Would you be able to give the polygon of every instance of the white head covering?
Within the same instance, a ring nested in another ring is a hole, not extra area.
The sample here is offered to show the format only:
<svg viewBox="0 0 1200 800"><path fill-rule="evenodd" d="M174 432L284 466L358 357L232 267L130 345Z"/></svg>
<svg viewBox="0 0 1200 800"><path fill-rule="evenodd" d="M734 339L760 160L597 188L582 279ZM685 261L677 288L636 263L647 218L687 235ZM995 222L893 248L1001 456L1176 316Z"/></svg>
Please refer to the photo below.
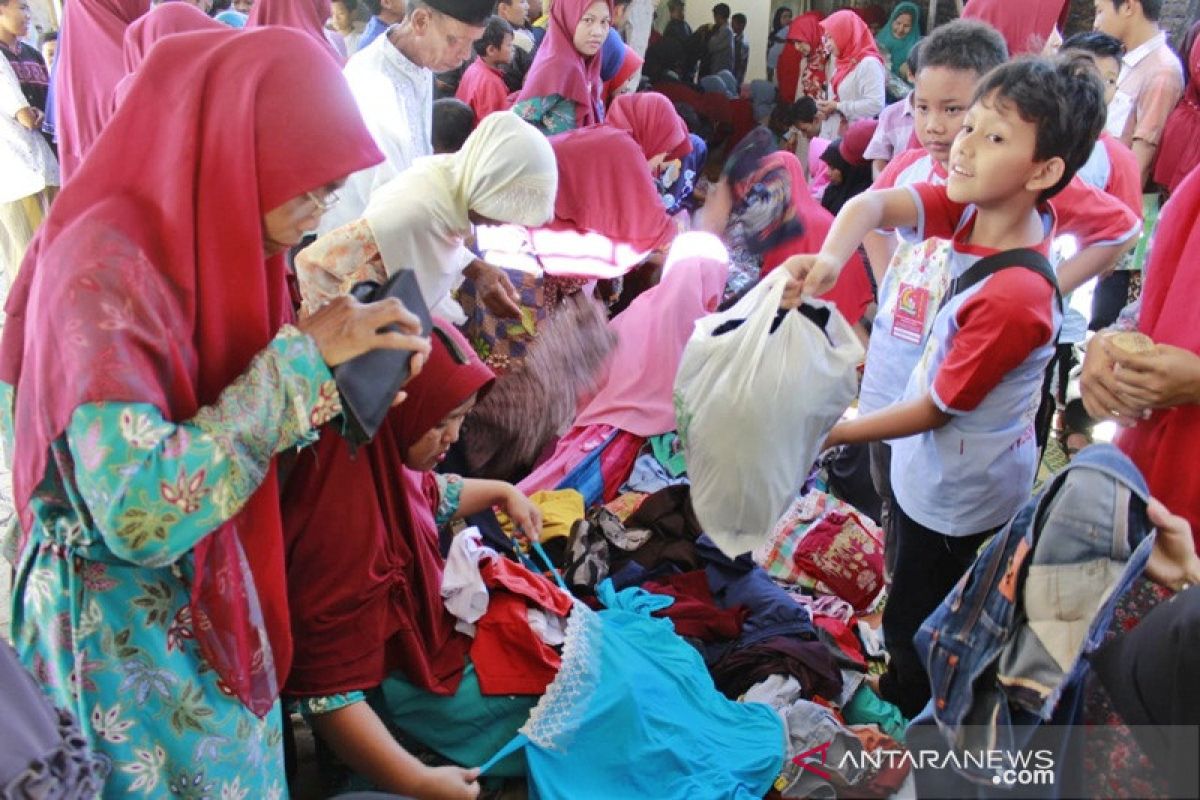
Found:
<svg viewBox="0 0 1200 800"><path fill-rule="evenodd" d="M511 112L495 112L484 119L457 153L417 159L413 166L374 192L363 216L371 230L388 275L405 268L415 270L426 304L433 308L449 293L465 264L461 240L470 232L469 211L473 211L496 222L537 227L553 218L558 176L555 155L545 136Z"/></svg>

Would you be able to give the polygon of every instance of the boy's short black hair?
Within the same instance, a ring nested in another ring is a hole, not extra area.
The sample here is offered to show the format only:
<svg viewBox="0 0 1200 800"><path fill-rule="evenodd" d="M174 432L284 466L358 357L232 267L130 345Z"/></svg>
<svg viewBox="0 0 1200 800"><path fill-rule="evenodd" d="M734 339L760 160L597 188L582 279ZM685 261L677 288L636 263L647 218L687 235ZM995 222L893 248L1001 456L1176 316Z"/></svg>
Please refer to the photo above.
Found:
<svg viewBox="0 0 1200 800"><path fill-rule="evenodd" d="M1162 0L1139 0L1143 13L1147 20L1156 22L1160 19L1162 7ZM1113 7L1118 10L1132 0L1112 0Z"/></svg>
<svg viewBox="0 0 1200 800"><path fill-rule="evenodd" d="M1039 195L1038 202L1049 199L1066 187L1090 156L1107 118L1103 87L1091 55L1066 53L1052 58L1025 56L999 66L984 76L976 88L972 105L981 102L1011 104L1022 119L1036 126L1034 160L1040 162L1056 157L1062 158L1066 167L1060 180Z"/></svg>
<svg viewBox="0 0 1200 800"><path fill-rule="evenodd" d="M488 47L502 48L505 36L513 36L514 32L511 24L499 15L493 15L488 19L483 33L480 38L473 43L474 52L480 57L486 56Z"/></svg>
<svg viewBox="0 0 1200 800"><path fill-rule="evenodd" d="M911 76L915 77L919 69L920 59L920 53L927 37L921 37L910 49L909 54L905 60L905 64L908 68Z"/></svg>
<svg viewBox="0 0 1200 800"><path fill-rule="evenodd" d="M1088 52L1095 56L1113 58L1119 61L1125 56L1126 49L1123 43L1118 39L1108 34L1098 31L1088 31L1075 34L1066 39L1061 46L1061 51L1074 50L1080 50Z"/></svg>
<svg viewBox="0 0 1200 800"><path fill-rule="evenodd" d="M619 6L623 6L623 5L627 6L631 4L633 0L613 0L613 5L614 9Z"/></svg>
<svg viewBox="0 0 1200 800"><path fill-rule="evenodd" d="M718 3L713 7L712 12L715 17L727 20L730 18L731 10L729 5L725 3Z"/></svg>
<svg viewBox="0 0 1200 800"><path fill-rule="evenodd" d="M803 96L792 104L792 113L793 123L797 122L809 124L815 121L818 113L818 109L815 100L811 97L807 96Z"/></svg>
<svg viewBox="0 0 1200 800"><path fill-rule="evenodd" d="M356 10L358 5L357 0L331 0L331 5L333 1L334 2L339 2L345 7L348 12L352 12Z"/></svg>
<svg viewBox="0 0 1200 800"><path fill-rule="evenodd" d="M39 37L38 41L39 43L39 48L49 42L57 42L59 35L57 30L49 30L42 33Z"/></svg>
<svg viewBox="0 0 1200 800"><path fill-rule="evenodd" d="M921 41L918 59L919 69L936 67L975 72L981 76L1007 61L1009 53L1005 41L997 30L986 23L974 20L958 19L938 27Z"/></svg>
<svg viewBox="0 0 1200 800"><path fill-rule="evenodd" d="M475 127L475 118L473 110L465 103L455 98L451 97L435 100L432 109L432 131L431 136L433 149L436 154L453 153L460 149Z"/></svg>
<svg viewBox="0 0 1200 800"><path fill-rule="evenodd" d="M740 22L743 24L747 24L747 18L745 14L738 12L740 13L733 14L731 18L731 22Z"/></svg>

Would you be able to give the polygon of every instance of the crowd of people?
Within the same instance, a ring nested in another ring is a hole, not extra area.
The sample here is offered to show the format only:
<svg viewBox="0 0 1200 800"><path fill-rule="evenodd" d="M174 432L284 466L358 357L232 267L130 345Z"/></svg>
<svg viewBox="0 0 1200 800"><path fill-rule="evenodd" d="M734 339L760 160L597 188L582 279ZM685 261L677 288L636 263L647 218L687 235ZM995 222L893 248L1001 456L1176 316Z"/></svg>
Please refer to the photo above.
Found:
<svg viewBox="0 0 1200 800"><path fill-rule="evenodd" d="M1200 730L1200 589L1200 342L1192 246L1200 247L1200 22L1172 49L1157 0L1095 0L1094 31L1068 31L1066 1L968 0L961 18L934 27L915 2L817 12L778 6L761 51L726 2L693 30L683 0L663 3L644 51L631 44L628 0L66 0L61 31L32 31L28 0L0 0L0 253L9 290L0 349L0 423L15 512L1 544L13 577L11 647L0 641L0 709L15 739L0 761L2 797L283 797L307 786L294 767L293 729L306 725L318 740L322 794L369 791L422 799L496 796L523 780L533 797L873 797L991 789L993 775L910 763L868 769L857 755L966 743L968 719L1017 748L1040 722L1073 726L1088 742L1056 765L1064 796L1184 796L1200 789L1194 756L1164 729Z"/></svg>

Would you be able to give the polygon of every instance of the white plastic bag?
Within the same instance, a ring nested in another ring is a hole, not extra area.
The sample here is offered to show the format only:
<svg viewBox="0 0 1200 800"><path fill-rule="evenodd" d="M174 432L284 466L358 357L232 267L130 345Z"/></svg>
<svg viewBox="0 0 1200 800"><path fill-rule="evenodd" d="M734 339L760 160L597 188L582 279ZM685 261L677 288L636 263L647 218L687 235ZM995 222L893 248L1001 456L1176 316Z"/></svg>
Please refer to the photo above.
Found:
<svg viewBox="0 0 1200 800"><path fill-rule="evenodd" d="M832 304L817 300L806 301L806 305L831 311L825 330L795 310L787 313L775 332L771 330L788 277L784 269L773 272L729 310L699 319L682 357L674 388L678 432L684 444L693 505L702 528L727 554L734 556L757 547L797 493L817 456L822 441L857 394L857 367L865 352L848 323ZM718 328L743 319L739 328L717 335Z"/></svg>

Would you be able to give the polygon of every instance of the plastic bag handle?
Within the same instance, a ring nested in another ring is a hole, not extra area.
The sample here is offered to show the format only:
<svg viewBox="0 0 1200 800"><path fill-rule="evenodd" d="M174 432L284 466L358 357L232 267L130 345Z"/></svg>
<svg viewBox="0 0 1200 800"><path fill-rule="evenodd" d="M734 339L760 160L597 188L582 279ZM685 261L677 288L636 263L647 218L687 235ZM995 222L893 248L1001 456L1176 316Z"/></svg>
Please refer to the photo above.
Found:
<svg viewBox="0 0 1200 800"><path fill-rule="evenodd" d="M753 364L759 363L766 345L790 275L786 270L776 269L760 282L743 300L754 300L754 307L743 326L743 334L737 348L739 359L744 359L744 363Z"/></svg>

